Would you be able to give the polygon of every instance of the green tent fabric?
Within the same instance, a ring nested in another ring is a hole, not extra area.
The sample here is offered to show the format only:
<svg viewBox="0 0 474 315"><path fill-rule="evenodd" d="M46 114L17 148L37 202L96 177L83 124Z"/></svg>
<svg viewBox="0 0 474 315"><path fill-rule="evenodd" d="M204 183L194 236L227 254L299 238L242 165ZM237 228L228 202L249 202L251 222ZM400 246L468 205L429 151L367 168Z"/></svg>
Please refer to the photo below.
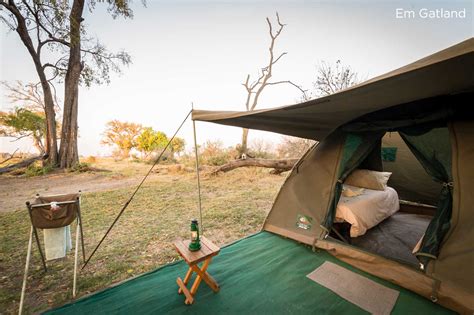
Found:
<svg viewBox="0 0 474 315"><path fill-rule="evenodd" d="M325 261L330 261L363 275L383 285L400 291L400 295L394 308L392 314L454 314L454 313L412 292L358 270L338 260L324 251L313 252L309 247L268 232L261 232L223 248L220 254L214 258L209 268L209 273L220 283L221 289L217 295L203 283L198 290L194 304L190 306L184 305L184 297L177 293L176 277L184 275L188 266L183 262L173 263L120 284L56 309L50 310L46 314L180 314L186 313L199 314L368 314L364 310L345 300L326 288L305 277Z"/></svg>
<svg viewBox="0 0 474 315"><path fill-rule="evenodd" d="M439 248L443 239L450 227L450 222L452 211L452 204L453 200L451 188L452 182L452 174L451 170L452 166L452 156L449 131L447 127L428 130L418 127L410 127L399 133L415 156L420 162L428 174L430 174L434 180L443 183L443 188L440 195L436 212L427 229L419 250L416 254L419 259L424 265L432 259L436 259L439 253Z"/></svg>
<svg viewBox="0 0 474 315"><path fill-rule="evenodd" d="M347 176L359 166L369 155L378 144L380 144L380 140L384 133L382 132L375 132L371 133L347 133L339 166L338 177L334 191L334 196L329 209L324 220L323 225L326 231L330 231L335 218L336 209L342 192L343 183ZM378 159L382 159L380 155Z"/></svg>
<svg viewBox="0 0 474 315"><path fill-rule="evenodd" d="M396 147L382 147L381 153L382 157L382 160L385 162L395 162L398 148Z"/></svg>

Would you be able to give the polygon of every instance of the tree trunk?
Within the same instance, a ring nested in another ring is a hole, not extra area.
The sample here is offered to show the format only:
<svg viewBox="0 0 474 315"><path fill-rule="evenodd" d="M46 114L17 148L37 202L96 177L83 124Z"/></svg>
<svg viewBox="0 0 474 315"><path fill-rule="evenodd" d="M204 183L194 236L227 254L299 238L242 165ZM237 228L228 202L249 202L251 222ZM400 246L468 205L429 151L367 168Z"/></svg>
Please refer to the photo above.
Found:
<svg viewBox="0 0 474 315"><path fill-rule="evenodd" d="M81 63L81 42L80 44L81 34L80 26L83 19L82 17L84 5L84 0L74 0L70 15L70 38L71 38L69 59L68 64L68 68L65 79L65 91L63 119L61 135L60 153L60 168L69 168L75 165L79 160L77 143L78 129L78 96L80 75L83 67Z"/></svg>
<svg viewBox="0 0 474 315"><path fill-rule="evenodd" d="M35 147L39 152L40 155L44 155L45 153L45 148L42 140L41 137L37 136L38 135L33 135L33 143Z"/></svg>
<svg viewBox="0 0 474 315"><path fill-rule="evenodd" d="M247 155L248 155L248 137L249 129L243 128L242 139L240 151L240 156Z"/></svg>
<svg viewBox="0 0 474 315"><path fill-rule="evenodd" d="M241 167L247 167L251 166L260 167L271 168L275 169L271 172L274 174L278 174L287 171L291 170L298 160L299 159L265 159L250 158L246 159L235 160L221 166L212 172L214 174L221 172L227 172L235 169Z"/></svg>
<svg viewBox="0 0 474 315"><path fill-rule="evenodd" d="M50 86L43 71L41 76L40 75L44 98L46 125L46 141L45 145L48 156L47 162L56 167L59 163L59 159L57 141L57 130L56 121L53 98Z"/></svg>
<svg viewBox="0 0 474 315"><path fill-rule="evenodd" d="M46 123L46 152L48 155L48 162L54 165L58 165L57 137L56 139L56 124L53 98L50 86L41 63L40 52L35 50L31 37L29 35L25 19L20 13L12 0L10 3L10 9L17 19L18 25L16 30L31 56L33 60L36 70L40 80L43 92L44 100Z"/></svg>

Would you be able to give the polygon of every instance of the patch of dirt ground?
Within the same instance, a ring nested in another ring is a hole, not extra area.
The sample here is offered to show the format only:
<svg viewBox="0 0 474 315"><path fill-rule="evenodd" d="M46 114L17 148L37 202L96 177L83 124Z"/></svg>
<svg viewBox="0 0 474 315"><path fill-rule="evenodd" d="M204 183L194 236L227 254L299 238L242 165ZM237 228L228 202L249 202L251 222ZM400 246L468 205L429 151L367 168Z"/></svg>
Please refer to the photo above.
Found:
<svg viewBox="0 0 474 315"><path fill-rule="evenodd" d="M32 177L6 177L0 176L0 212L9 212L24 208L25 202L33 199L36 194L51 195L58 194L77 193L80 189L83 193L90 192L114 190L125 187L136 186L144 176L124 176L119 174L115 175L100 173L57 173L42 176ZM148 180L152 180L159 176L158 174L150 174Z"/></svg>

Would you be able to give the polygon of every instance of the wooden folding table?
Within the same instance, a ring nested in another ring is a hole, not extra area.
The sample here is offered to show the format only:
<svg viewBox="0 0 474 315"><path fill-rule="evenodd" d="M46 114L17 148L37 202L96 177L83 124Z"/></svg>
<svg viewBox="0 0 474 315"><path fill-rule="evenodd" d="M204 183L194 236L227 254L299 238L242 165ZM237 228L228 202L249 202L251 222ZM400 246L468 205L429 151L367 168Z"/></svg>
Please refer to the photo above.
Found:
<svg viewBox="0 0 474 315"><path fill-rule="evenodd" d="M178 292L180 294L184 294L186 298L185 300L185 304L192 304L194 301L194 297L202 280L215 292L219 292L219 284L208 274L207 269L213 256L215 256L220 252L220 248L201 235L201 249L193 252L189 250L189 240L176 241L174 245L179 254L180 254L189 266L189 268L183 281L179 276L177 279L177 283L179 287ZM194 271L197 275L196 278L190 290L186 287ZM197 264L203 262L201 267Z"/></svg>

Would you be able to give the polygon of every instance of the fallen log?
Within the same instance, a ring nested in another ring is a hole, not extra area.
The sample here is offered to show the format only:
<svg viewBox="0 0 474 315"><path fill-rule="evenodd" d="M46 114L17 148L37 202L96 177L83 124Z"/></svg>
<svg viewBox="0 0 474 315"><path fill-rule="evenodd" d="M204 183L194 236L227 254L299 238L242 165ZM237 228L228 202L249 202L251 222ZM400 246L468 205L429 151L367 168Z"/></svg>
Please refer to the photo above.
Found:
<svg viewBox="0 0 474 315"><path fill-rule="evenodd" d="M299 159L272 159L250 158L246 159L240 159L232 161L221 166L216 169L211 173L216 174L222 172L227 172L235 169L241 167L247 167L252 166L257 167L272 168L271 174L279 174L283 172L291 170L298 160Z"/></svg>
<svg viewBox="0 0 474 315"><path fill-rule="evenodd" d="M18 148L10 155L11 156L2 161L0 161L0 165L3 164L12 159L15 157L15 153L19 150Z"/></svg>
<svg viewBox="0 0 474 315"><path fill-rule="evenodd" d="M0 175L11 172L12 171L21 168L26 167L38 160L46 159L47 157L47 155L39 155L41 156L37 156L26 159L14 164L9 165L5 167L0 168Z"/></svg>

